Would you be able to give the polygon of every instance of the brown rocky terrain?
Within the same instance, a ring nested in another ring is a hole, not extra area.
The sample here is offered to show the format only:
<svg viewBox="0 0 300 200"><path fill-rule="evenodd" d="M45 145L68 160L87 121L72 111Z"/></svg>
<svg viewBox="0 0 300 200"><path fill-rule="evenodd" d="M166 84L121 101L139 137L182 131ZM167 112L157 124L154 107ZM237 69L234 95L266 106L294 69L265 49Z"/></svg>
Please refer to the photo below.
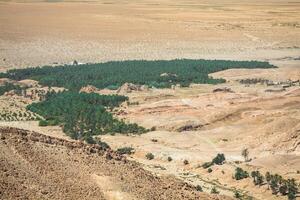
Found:
<svg viewBox="0 0 300 200"><path fill-rule="evenodd" d="M81 142L68 141L44 135L34 132L14 128L2 127L0 130L1 145L0 162L0 190L2 199L200 199L230 199L225 197L212 196L196 191L194 187L179 181L175 178L171 177L159 177L141 168L140 164L135 162L126 160L126 158L108 150L104 152L99 145L87 145Z"/></svg>

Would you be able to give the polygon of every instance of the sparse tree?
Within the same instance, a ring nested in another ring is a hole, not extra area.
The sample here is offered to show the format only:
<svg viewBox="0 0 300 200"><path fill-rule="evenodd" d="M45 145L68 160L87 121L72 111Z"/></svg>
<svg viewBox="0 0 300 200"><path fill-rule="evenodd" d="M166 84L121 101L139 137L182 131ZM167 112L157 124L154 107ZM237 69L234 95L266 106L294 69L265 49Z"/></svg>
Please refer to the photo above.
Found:
<svg viewBox="0 0 300 200"><path fill-rule="evenodd" d="M197 185L196 188L197 191L202 192L203 192L203 190L201 186L199 185Z"/></svg>
<svg viewBox="0 0 300 200"><path fill-rule="evenodd" d="M241 199L242 198L242 194L237 190L235 190L234 193L234 197L238 199Z"/></svg>
<svg viewBox="0 0 300 200"><path fill-rule="evenodd" d="M149 160L150 160L154 159L154 155L152 153L148 153L144 156Z"/></svg>
<svg viewBox="0 0 300 200"><path fill-rule="evenodd" d="M214 185L211 190L211 194L219 194L220 193Z"/></svg>
<svg viewBox="0 0 300 200"><path fill-rule="evenodd" d="M241 153L245 160L245 162L248 162L249 160L249 152L248 148L246 148L242 150L242 153Z"/></svg>
<svg viewBox="0 0 300 200"><path fill-rule="evenodd" d="M188 165L189 163L189 161L185 159L184 162L183 160L184 165Z"/></svg>
<svg viewBox="0 0 300 200"><path fill-rule="evenodd" d="M235 173L234 177L236 180L240 180L246 178L250 177L249 176L248 172L243 170L242 168L238 167L237 167L235 171Z"/></svg>

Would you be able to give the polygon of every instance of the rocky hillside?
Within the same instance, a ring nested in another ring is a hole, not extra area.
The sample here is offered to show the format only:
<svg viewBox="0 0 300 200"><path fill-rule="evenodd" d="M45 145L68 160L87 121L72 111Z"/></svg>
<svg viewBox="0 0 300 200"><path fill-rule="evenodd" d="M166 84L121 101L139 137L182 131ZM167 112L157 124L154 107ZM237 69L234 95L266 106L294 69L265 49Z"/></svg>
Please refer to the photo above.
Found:
<svg viewBox="0 0 300 200"><path fill-rule="evenodd" d="M2 127L0 130L0 193L3 199L201 199L225 199L225 197L211 196L207 194L196 191L195 187L189 185L171 177L158 177L145 170L138 164L125 158L109 150L105 151L99 145L88 145L81 142L65 140L43 135L39 133L14 128Z"/></svg>

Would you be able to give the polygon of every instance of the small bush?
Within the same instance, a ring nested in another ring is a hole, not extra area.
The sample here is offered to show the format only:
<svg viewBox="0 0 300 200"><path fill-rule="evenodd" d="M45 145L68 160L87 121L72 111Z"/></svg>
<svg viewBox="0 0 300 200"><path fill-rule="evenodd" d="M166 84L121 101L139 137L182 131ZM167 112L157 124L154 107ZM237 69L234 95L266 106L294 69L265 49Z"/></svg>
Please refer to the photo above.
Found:
<svg viewBox="0 0 300 200"><path fill-rule="evenodd" d="M92 136L88 135L84 137L85 142L89 144L96 144L96 142Z"/></svg>
<svg viewBox="0 0 300 200"><path fill-rule="evenodd" d="M202 192L203 192L203 190L201 186L199 185L197 185L196 188L197 191Z"/></svg>
<svg viewBox="0 0 300 200"><path fill-rule="evenodd" d="M170 163L173 159L172 158L172 157L169 156L167 159Z"/></svg>
<svg viewBox="0 0 300 200"><path fill-rule="evenodd" d="M40 120L39 122L39 126L48 126L48 122L45 120Z"/></svg>
<svg viewBox="0 0 300 200"><path fill-rule="evenodd" d="M129 155L134 153L134 148L130 147L121 147L123 148L118 148L117 151L119 154L125 154Z"/></svg>
<svg viewBox="0 0 300 200"><path fill-rule="evenodd" d="M97 139L96 142L103 150L110 149L110 146L105 142L101 141L101 139Z"/></svg>
<svg viewBox="0 0 300 200"><path fill-rule="evenodd" d="M235 173L234 177L236 180L240 180L246 178L250 177L249 176L248 172L243 170L242 168L238 167L235 169Z"/></svg>
<svg viewBox="0 0 300 200"><path fill-rule="evenodd" d="M184 162L183 160L184 165L188 165L189 163L189 161L185 159Z"/></svg>
<svg viewBox="0 0 300 200"><path fill-rule="evenodd" d="M222 165L224 163L225 159L225 155L223 154L217 154L217 155L212 161L212 163L219 165Z"/></svg>
<svg viewBox="0 0 300 200"><path fill-rule="evenodd" d="M154 159L154 155L152 153L148 153L144 156L149 160L150 160Z"/></svg>
<svg viewBox="0 0 300 200"><path fill-rule="evenodd" d="M251 176L253 179L254 184L257 185L261 186L263 183L265 178L264 177L259 171L252 171L251 174Z"/></svg>
<svg viewBox="0 0 300 200"><path fill-rule="evenodd" d="M235 190L234 193L234 197L238 199L241 199L242 198L242 194L237 190Z"/></svg>
<svg viewBox="0 0 300 200"><path fill-rule="evenodd" d="M249 161L249 151L246 147L244 150L243 148L241 155L244 157L245 161L245 162Z"/></svg>
<svg viewBox="0 0 300 200"><path fill-rule="evenodd" d="M211 189L211 194L219 194L220 193L215 186Z"/></svg>
<svg viewBox="0 0 300 200"><path fill-rule="evenodd" d="M210 168L208 168L208 173L211 173L213 170Z"/></svg>
<svg viewBox="0 0 300 200"><path fill-rule="evenodd" d="M156 131L156 127L154 126L152 127L151 127L150 131Z"/></svg>

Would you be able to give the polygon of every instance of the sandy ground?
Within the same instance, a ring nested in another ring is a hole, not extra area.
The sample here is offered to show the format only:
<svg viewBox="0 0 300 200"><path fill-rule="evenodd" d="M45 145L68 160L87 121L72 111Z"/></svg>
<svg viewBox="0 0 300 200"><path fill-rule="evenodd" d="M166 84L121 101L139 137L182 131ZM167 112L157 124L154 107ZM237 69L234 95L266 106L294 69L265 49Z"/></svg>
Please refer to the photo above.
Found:
<svg viewBox="0 0 300 200"><path fill-rule="evenodd" d="M103 136L101 137L115 148L130 146L136 149L136 153L131 158L145 164L148 169L163 174L172 174L194 184L200 184L209 191L212 183L218 185L223 194L232 195L232 191L237 188L258 199L283 199L285 198L272 196L266 187L254 187L250 179L238 182L232 179L235 168L239 166L250 171L258 169L263 173L267 171L280 174L285 177L294 178L300 182L300 177L297 171L300 167L300 142L299 138L300 118L299 108L300 102L300 93L299 86L289 88L285 91L274 93L264 92L268 89L278 89L277 86L253 85L246 87L237 83L228 83L221 85L214 86L202 85L195 85L191 88L179 88L175 90L167 89L132 93L128 94L132 102L139 102L139 105L131 106L119 112L121 117L149 128L156 127L156 131L138 136ZM213 167L213 172L209 173L200 167L203 163L211 160L218 153L225 153L227 161L226 165ZM248 148L252 161L245 163L241 153L243 148ZM212 93L213 89L227 87L232 89L235 93ZM155 156L155 161L147 161L144 155L151 151ZM178 131L183 127L188 126L195 127L187 131ZM185 159L191 163L187 166L182 163ZM169 156L173 158L172 162L166 161ZM236 165L236 160L243 163ZM152 142L153 138L158 142Z"/></svg>
<svg viewBox="0 0 300 200"><path fill-rule="evenodd" d="M236 0L190 1L177 0L173 1L168 0L152 1L100 1L78 1L66 2L62 1L56 2L26 1L26 3L15 3L16 1L0 1L0 66L2 71L7 69L58 63L69 63L76 59L80 62L97 62L111 60L140 59L204 58L213 59L253 59L278 61L293 60L299 58L300 52L300 17L298 13L300 6L299 2L278 0L254 1L241 2Z"/></svg>

